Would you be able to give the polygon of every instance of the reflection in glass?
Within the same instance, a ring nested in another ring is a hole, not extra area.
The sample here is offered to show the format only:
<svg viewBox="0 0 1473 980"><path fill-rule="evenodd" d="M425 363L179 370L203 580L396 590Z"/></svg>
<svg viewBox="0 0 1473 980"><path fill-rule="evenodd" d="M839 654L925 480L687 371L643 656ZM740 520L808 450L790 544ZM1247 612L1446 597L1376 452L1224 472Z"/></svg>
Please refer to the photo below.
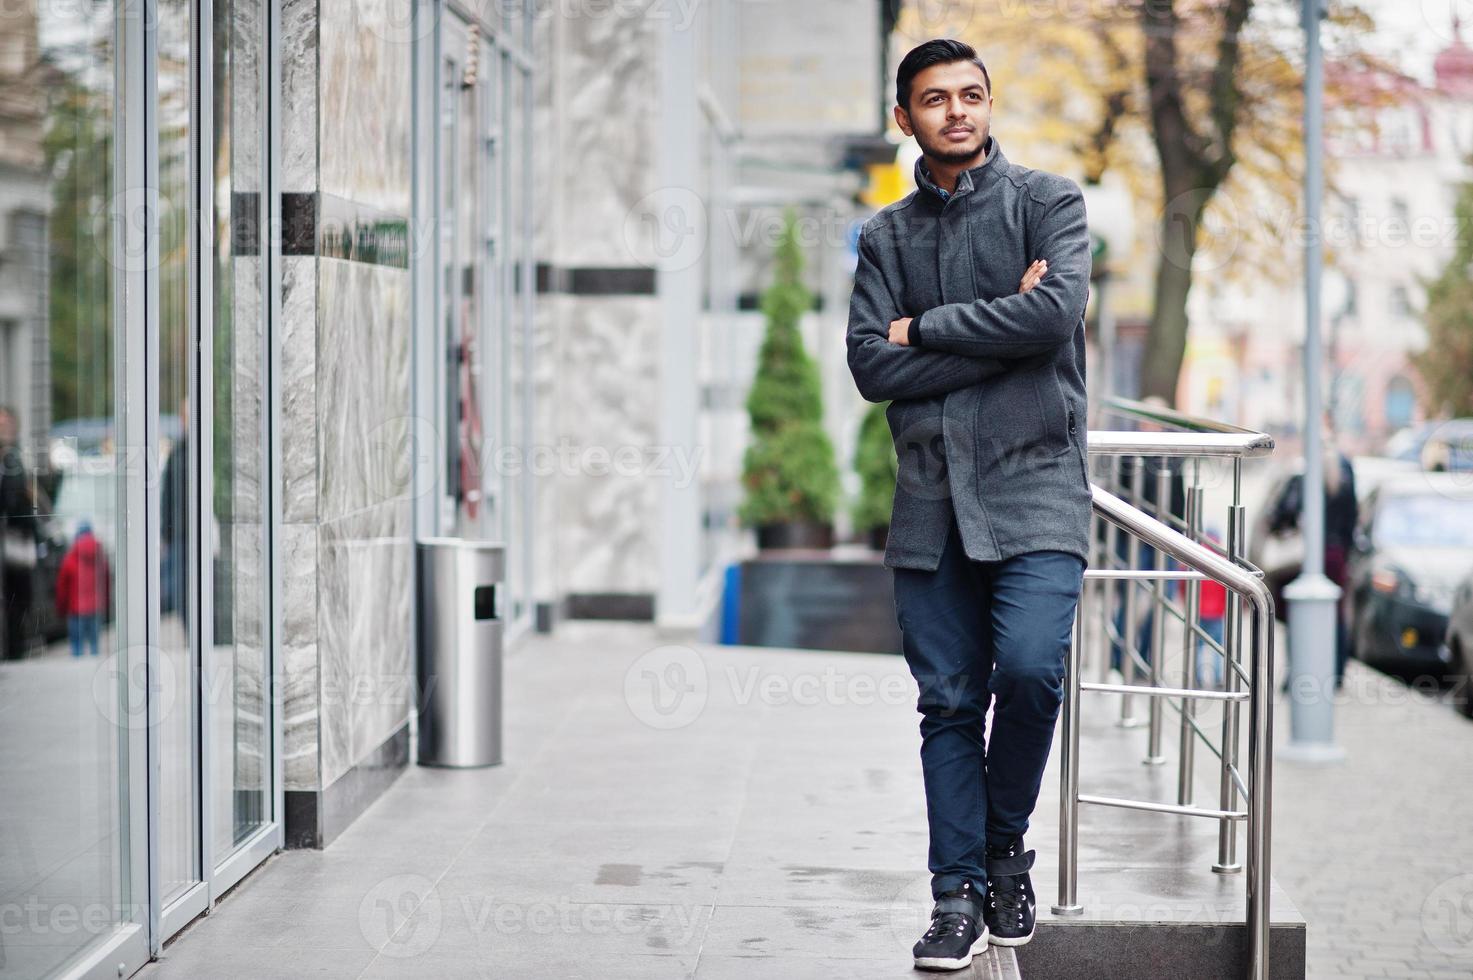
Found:
<svg viewBox="0 0 1473 980"><path fill-rule="evenodd" d="M267 821L269 749L265 693L268 681L263 628L265 519L261 480L264 445L262 384L264 377L262 270L257 228L263 227L261 91L261 10L259 0L219 0L214 4L213 181L214 223L212 409L213 496L208 509L213 536L213 618L205 627L213 639L205 645L206 689L210 702L209 762L212 777L213 827L208 828L217 864Z"/></svg>
<svg viewBox="0 0 1473 980"><path fill-rule="evenodd" d="M194 138L191 127L190 4L185 0L159 0L157 15L158 75L158 370L157 407L160 423L159 630L156 655L161 676L169 682L158 712L160 890L164 907L200 878L197 839L197 774L194 758L198 684L190 637L198 619L190 556L193 545L188 504L193 486L188 364L190 344L190 162Z"/></svg>
<svg viewBox="0 0 1473 980"><path fill-rule="evenodd" d="M528 324L529 298L523 288L522 269L531 259L523 230L527 216L528 196L524 191L529 136L523 112L525 75L516 63L507 57L501 61L507 81L503 105L505 188L503 194L506 215L503 239L508 243L503 260L506 301L501 331L505 339L504 432L502 438L505 444L527 448L531 422L526 413L527 387L533 382L525 370L526 346L532 325ZM503 614L513 622L525 614L530 586L527 573L530 555L528 522L530 484L522 469L514 470L502 477L504 488L504 530L500 531L507 544L507 556L517 556L508 570L508 607Z"/></svg>
<svg viewBox="0 0 1473 980"><path fill-rule="evenodd" d="M0 16L0 294L0 867L0 909L7 909L0 941L0 978L36 977L57 971L135 917L122 854L128 717L120 712L117 658L123 583L114 573L122 565L116 435L114 272L108 213L113 198L114 78L113 10L106 3L44 4L21 0Z"/></svg>

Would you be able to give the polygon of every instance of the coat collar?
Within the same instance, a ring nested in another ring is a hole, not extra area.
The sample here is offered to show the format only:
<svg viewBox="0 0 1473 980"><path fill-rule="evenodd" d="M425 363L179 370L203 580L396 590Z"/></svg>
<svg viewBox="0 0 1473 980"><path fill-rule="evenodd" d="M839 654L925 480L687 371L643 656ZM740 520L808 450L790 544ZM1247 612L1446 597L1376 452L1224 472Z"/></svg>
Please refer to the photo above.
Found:
<svg viewBox="0 0 1473 980"><path fill-rule="evenodd" d="M957 196L985 185L998 176L1008 164L995 134L989 134L989 150L983 161L977 165L961 172L958 176L955 189L950 196ZM923 154L915 159L914 178L917 186L933 195L942 204L949 198L943 196L941 190L932 179Z"/></svg>

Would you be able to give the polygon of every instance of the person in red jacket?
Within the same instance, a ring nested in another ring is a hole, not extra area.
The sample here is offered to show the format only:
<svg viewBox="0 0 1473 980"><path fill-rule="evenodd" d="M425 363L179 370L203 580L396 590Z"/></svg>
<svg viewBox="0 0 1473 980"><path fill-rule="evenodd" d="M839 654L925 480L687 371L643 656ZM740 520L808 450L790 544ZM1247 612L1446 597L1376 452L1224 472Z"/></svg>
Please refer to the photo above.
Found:
<svg viewBox="0 0 1473 980"><path fill-rule="evenodd" d="M67 622L73 657L82 657L84 643L93 657L98 655L101 616L107 609L110 575L107 559L88 522L82 521L73 543L64 557L59 571L55 589L56 610Z"/></svg>
<svg viewBox="0 0 1473 980"><path fill-rule="evenodd" d="M1223 643L1226 606L1226 588L1221 582L1210 579L1203 579L1199 589L1199 621L1203 631L1213 638L1219 646ZM1199 634L1196 655L1196 673L1198 686L1222 689L1224 680L1224 658L1215 650L1209 648L1205 640ZM1222 542L1220 535L1214 530L1210 529L1205 533L1208 540L1220 546Z"/></svg>

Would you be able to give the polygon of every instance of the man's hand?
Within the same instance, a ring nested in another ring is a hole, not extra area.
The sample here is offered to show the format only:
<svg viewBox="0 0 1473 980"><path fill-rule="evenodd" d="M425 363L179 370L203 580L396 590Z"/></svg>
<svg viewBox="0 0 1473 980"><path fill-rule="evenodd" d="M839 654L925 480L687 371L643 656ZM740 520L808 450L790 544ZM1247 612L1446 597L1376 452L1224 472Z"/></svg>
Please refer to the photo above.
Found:
<svg viewBox="0 0 1473 980"><path fill-rule="evenodd" d="M1034 261L1028 268L1020 282L1018 293L1026 293L1039 283L1047 271L1047 261L1043 259ZM904 317L890 322L888 333L888 338L891 343L902 345L908 345L909 341L908 336L911 317Z"/></svg>
<svg viewBox="0 0 1473 980"><path fill-rule="evenodd" d="M1029 292L1033 287L1037 285L1047 271L1047 261L1042 258L1033 262L1026 271L1020 282L1018 291L1020 294Z"/></svg>

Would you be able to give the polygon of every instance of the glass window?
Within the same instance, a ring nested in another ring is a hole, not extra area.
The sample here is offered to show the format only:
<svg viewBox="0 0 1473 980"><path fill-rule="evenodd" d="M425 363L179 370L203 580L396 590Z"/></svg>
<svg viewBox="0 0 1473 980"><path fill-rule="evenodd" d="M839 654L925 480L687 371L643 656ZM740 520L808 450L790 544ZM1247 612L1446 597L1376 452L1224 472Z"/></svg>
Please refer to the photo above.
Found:
<svg viewBox="0 0 1473 980"><path fill-rule="evenodd" d="M194 212L190 168L196 137L193 131L191 51L192 13L190 0L159 0L157 14L158 73L157 104L158 256L157 389L154 393L159 421L159 570L157 659L167 683L158 715L160 891L164 907L200 879L196 751L197 687L192 635L198 620L198 584L190 551L198 545L188 503L198 484L192 468L198 465L193 439L189 384L193 291L191 264L190 216Z"/></svg>
<svg viewBox="0 0 1473 980"><path fill-rule="evenodd" d="M1375 540L1379 546L1473 548L1473 497L1455 497L1436 494L1416 494L1383 498L1375 518Z"/></svg>
<svg viewBox="0 0 1473 980"><path fill-rule="evenodd" d="M201 560L212 588L213 615L203 630L213 638L202 646L209 703L206 762L211 768L211 854L216 864L270 820L271 788L269 662L265 642L268 522L261 480L266 453L264 418L265 301L259 228L265 227L261 105L263 52L260 0L215 0L214 13L213 169L213 253L211 341L211 471L213 492L206 508L210 547Z"/></svg>
<svg viewBox="0 0 1473 980"><path fill-rule="evenodd" d="M117 425L120 392L114 382L119 336L114 302L115 274L109 209L114 202L115 81L114 12L109 4L16 4L0 20L0 87L7 105L4 141L0 145L0 365L0 906L10 910L0 942L0 978L31 978L59 971L112 933L143 897L130 894L125 828L129 724L137 720L121 695L128 670L121 640L124 546Z"/></svg>

